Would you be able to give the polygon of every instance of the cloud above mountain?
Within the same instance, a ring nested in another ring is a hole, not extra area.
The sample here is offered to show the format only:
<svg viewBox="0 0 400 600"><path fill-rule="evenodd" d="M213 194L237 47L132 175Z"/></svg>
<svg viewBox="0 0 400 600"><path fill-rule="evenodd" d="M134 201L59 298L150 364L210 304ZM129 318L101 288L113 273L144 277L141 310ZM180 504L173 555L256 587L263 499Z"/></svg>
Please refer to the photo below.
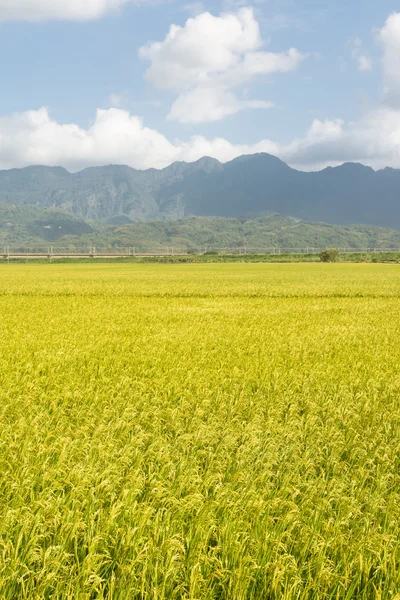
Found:
<svg viewBox="0 0 400 600"><path fill-rule="evenodd" d="M381 67L384 84L381 104L367 111L358 119L345 125L342 121L328 119L324 122L315 121L303 139L295 140L284 149L283 155L287 161L303 168L313 168L330 164L339 164L346 161L359 161L377 168L388 166L400 168L400 13L392 13L378 33L377 40L382 49ZM362 58L361 44L356 42L356 58ZM369 66L361 61L358 68Z"/></svg>
<svg viewBox="0 0 400 600"><path fill-rule="evenodd" d="M304 135L284 145L267 138L253 144L233 144L222 138L207 138L198 134L185 140L171 140L157 130L145 126L141 118L119 108L97 111L94 123L86 129L72 123L59 123L52 118L46 108L18 113L0 118L0 167L5 168L35 164L62 165L72 170L77 170L86 166L113 163L124 163L136 168L163 167L176 160L193 161L205 155L212 156L223 162L242 154L267 152L278 156L293 166L309 170L350 161L362 162L376 168L387 166L400 167L400 13L394 13L389 17L377 36L382 48L382 73L384 84L381 104L367 111L357 120L347 123L338 118L314 120ZM222 91L217 87L204 92L197 118L201 120L203 111L221 110L238 109L235 103L240 102L229 82L244 82L256 72L266 72L265 52L257 50L259 39L258 29L251 12L245 12L227 23L226 38L218 43L216 34L214 50L202 56L191 39L184 36L177 46L174 42L160 64L157 48L152 45L148 47L154 56L148 75L150 80L159 80L165 88L180 89L180 95L195 93L199 85L203 91L206 82L215 77L227 82ZM290 69L290 52L279 57L273 55L268 69ZM161 66L167 55L171 57L171 80L165 76ZM187 90L182 89L186 74L191 84ZM177 47L179 59L174 63L172 58ZM192 53L192 57L185 62L180 56ZM210 20L217 29L220 21ZM207 105L211 92L215 96Z"/></svg>
<svg viewBox="0 0 400 600"><path fill-rule="evenodd" d="M385 106L381 106L373 110L370 110L358 120L347 124L340 120L314 121L304 137L293 141L286 146L279 149L278 154L290 164L306 170L321 168L328 165L337 165L347 161L360 162L375 168L382 168L389 166L400 168L400 111Z"/></svg>
<svg viewBox="0 0 400 600"><path fill-rule="evenodd" d="M154 42L140 48L138 56L152 62L146 73L146 78L155 88L175 91L178 95L167 118L185 123L196 123L215 121L246 108L269 108L273 106L273 102L264 99L248 100L239 96L238 91L256 76L295 70L305 57L299 50L292 48L285 52L275 53L262 50L263 42L258 24L251 8L243 8L234 13L225 13L217 17L207 12L187 20L183 27L172 25L163 42Z"/></svg>
<svg viewBox="0 0 400 600"><path fill-rule="evenodd" d="M223 139L208 140L202 136L195 136L185 142L172 142L156 130L145 127L139 117L130 115L128 111L115 108L107 110L98 110L95 121L91 127L84 129L75 124L60 124L51 118L47 109L44 107L36 111L28 111L0 119L0 168L20 167L32 164L61 165L75 171L90 165L117 164L125 164L140 169L152 167L161 168L176 160L194 161L205 155L214 156L224 162L240 154L258 151L274 151L276 146L263 143L259 146L233 145Z"/></svg>
<svg viewBox="0 0 400 600"><path fill-rule="evenodd" d="M98 110L94 124L86 129L74 124L60 124L51 118L46 108L17 114L0 119L0 168L20 167L32 164L62 165L73 171L92 165L115 164L124 164L141 169L153 167L162 168L177 160L193 161L205 156L211 156L225 162L243 154L266 152L278 156L293 166L308 170L349 161L357 161L379 168L389 165L400 169L400 112L390 108L382 107L365 115L360 121L346 125L340 120L314 121L305 136L285 145L264 138L255 144L233 144L222 138L208 139L198 134L185 141L170 140L155 129L145 127L140 118L120 109Z"/></svg>

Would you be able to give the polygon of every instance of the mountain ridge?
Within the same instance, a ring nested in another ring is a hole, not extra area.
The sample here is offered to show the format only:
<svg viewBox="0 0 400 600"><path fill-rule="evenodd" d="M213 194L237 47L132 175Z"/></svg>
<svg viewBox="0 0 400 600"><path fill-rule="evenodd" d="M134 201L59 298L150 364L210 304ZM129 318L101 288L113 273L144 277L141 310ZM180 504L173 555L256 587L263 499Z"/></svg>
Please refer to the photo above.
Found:
<svg viewBox="0 0 400 600"><path fill-rule="evenodd" d="M0 169L0 173L16 171L22 171L39 168L40 169L57 170L62 171L70 175L78 174L88 170L94 169L113 168L124 168L142 173L154 172L160 172L168 170L175 165L200 165L208 161L222 166L237 162L254 157L267 157L278 161L284 165L290 170L302 173L319 173L331 170L340 169L349 165L359 166L365 169L378 173L384 171L400 171L394 167L386 166L380 169L375 169L369 165L365 165L358 161L346 161L338 165L329 165L321 169L316 170L304 171L291 166L278 157L272 154L264 152L248 154L240 155L228 161L219 161L217 158L206 155L194 161L175 161L164 167L150 167L143 169L132 167L124 163L112 163L88 166L81 169L72 171L60 165L48 165L40 163L35 163L22 167L14 167L7 169Z"/></svg>
<svg viewBox="0 0 400 600"><path fill-rule="evenodd" d="M400 170L388 168L377 170L359 163L348 162L336 167L328 167L320 171L306 172L294 169L275 156L264 153L238 156L225 164L207 155L194 162L175 162L162 169L137 170L125 165L111 165L88 167L72 174L62 167L50 167L39 165L0 171L0 203L20 205L30 204L43 208L57 208L68 211L83 218L105 221L125 217L134 222L161 220L175 220L190 216L210 216L232 218L254 217L273 212L307 220L346 225L353 223L361 223L379 226L400 228Z"/></svg>

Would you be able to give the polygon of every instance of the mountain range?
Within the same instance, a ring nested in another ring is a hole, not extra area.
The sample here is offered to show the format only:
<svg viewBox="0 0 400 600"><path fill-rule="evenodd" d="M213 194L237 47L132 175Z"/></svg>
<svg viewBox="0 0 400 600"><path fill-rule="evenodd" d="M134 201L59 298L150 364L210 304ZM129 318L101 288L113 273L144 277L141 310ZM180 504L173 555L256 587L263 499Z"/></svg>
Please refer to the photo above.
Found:
<svg viewBox="0 0 400 600"><path fill-rule="evenodd" d="M237 219L261 217L270 213L278 213L303 220L345 225L359 223L400 229L400 170L388 168L378 171L360 164L350 163L316 172L303 172L293 169L276 157L263 153L240 157L223 164L212 158L205 157L193 163L176 162L164 169L135 170L127 166L112 165L88 168L75 174L60 167L36 166L0 171L0 204L18 206L29 205L41 210L60 209L81 218L119 226L155 220L172 221L191 216L223 217Z"/></svg>

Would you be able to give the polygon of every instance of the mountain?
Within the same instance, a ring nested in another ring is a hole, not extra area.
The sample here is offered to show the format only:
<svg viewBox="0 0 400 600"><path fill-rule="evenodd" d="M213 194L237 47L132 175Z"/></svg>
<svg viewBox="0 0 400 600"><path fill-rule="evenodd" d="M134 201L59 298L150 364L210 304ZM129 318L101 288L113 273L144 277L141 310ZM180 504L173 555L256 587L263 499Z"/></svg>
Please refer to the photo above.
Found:
<svg viewBox="0 0 400 600"><path fill-rule="evenodd" d="M29 204L46 208L60 208L88 219L111 221L117 217L128 217L133 223L155 219L171 220L185 216L185 210L179 191L165 201L160 193L162 189L193 175L198 169L206 175L223 166L219 162L205 157L194 163L177 162L162 170L150 169L143 171L136 170L126 166L114 165L88 168L80 172L72 174L60 167L33 166L24 168L0 171L0 203L20 205Z"/></svg>
<svg viewBox="0 0 400 600"><path fill-rule="evenodd" d="M194 163L177 162L164 169L139 171L126 166L92 167L77 173L70 173L63 168L39 166L0 171L0 202L19 206L28 204L43 208L58 208L75 214L84 219L93 219L116 225L158 220L171 221L190 216L215 216L231 218L245 218L261 216L272 212L307 220L346 225L353 223L366 223L378 226L400 228L400 170L387 168L379 171L354 163L347 163L339 167L325 169L319 172L302 172L291 168L276 157L262 153L237 158L223 165L213 158L205 157Z"/></svg>

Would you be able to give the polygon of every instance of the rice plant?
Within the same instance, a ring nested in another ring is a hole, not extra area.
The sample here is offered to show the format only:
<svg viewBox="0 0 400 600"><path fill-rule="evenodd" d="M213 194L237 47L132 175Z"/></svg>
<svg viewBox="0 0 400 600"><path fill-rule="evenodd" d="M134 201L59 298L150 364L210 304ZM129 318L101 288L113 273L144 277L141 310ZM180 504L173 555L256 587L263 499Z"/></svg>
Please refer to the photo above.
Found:
<svg viewBox="0 0 400 600"><path fill-rule="evenodd" d="M400 591L400 267L396 265L282 265L214 264L182 265L11 265L0 265L0 599L192 600L399 599Z"/></svg>

